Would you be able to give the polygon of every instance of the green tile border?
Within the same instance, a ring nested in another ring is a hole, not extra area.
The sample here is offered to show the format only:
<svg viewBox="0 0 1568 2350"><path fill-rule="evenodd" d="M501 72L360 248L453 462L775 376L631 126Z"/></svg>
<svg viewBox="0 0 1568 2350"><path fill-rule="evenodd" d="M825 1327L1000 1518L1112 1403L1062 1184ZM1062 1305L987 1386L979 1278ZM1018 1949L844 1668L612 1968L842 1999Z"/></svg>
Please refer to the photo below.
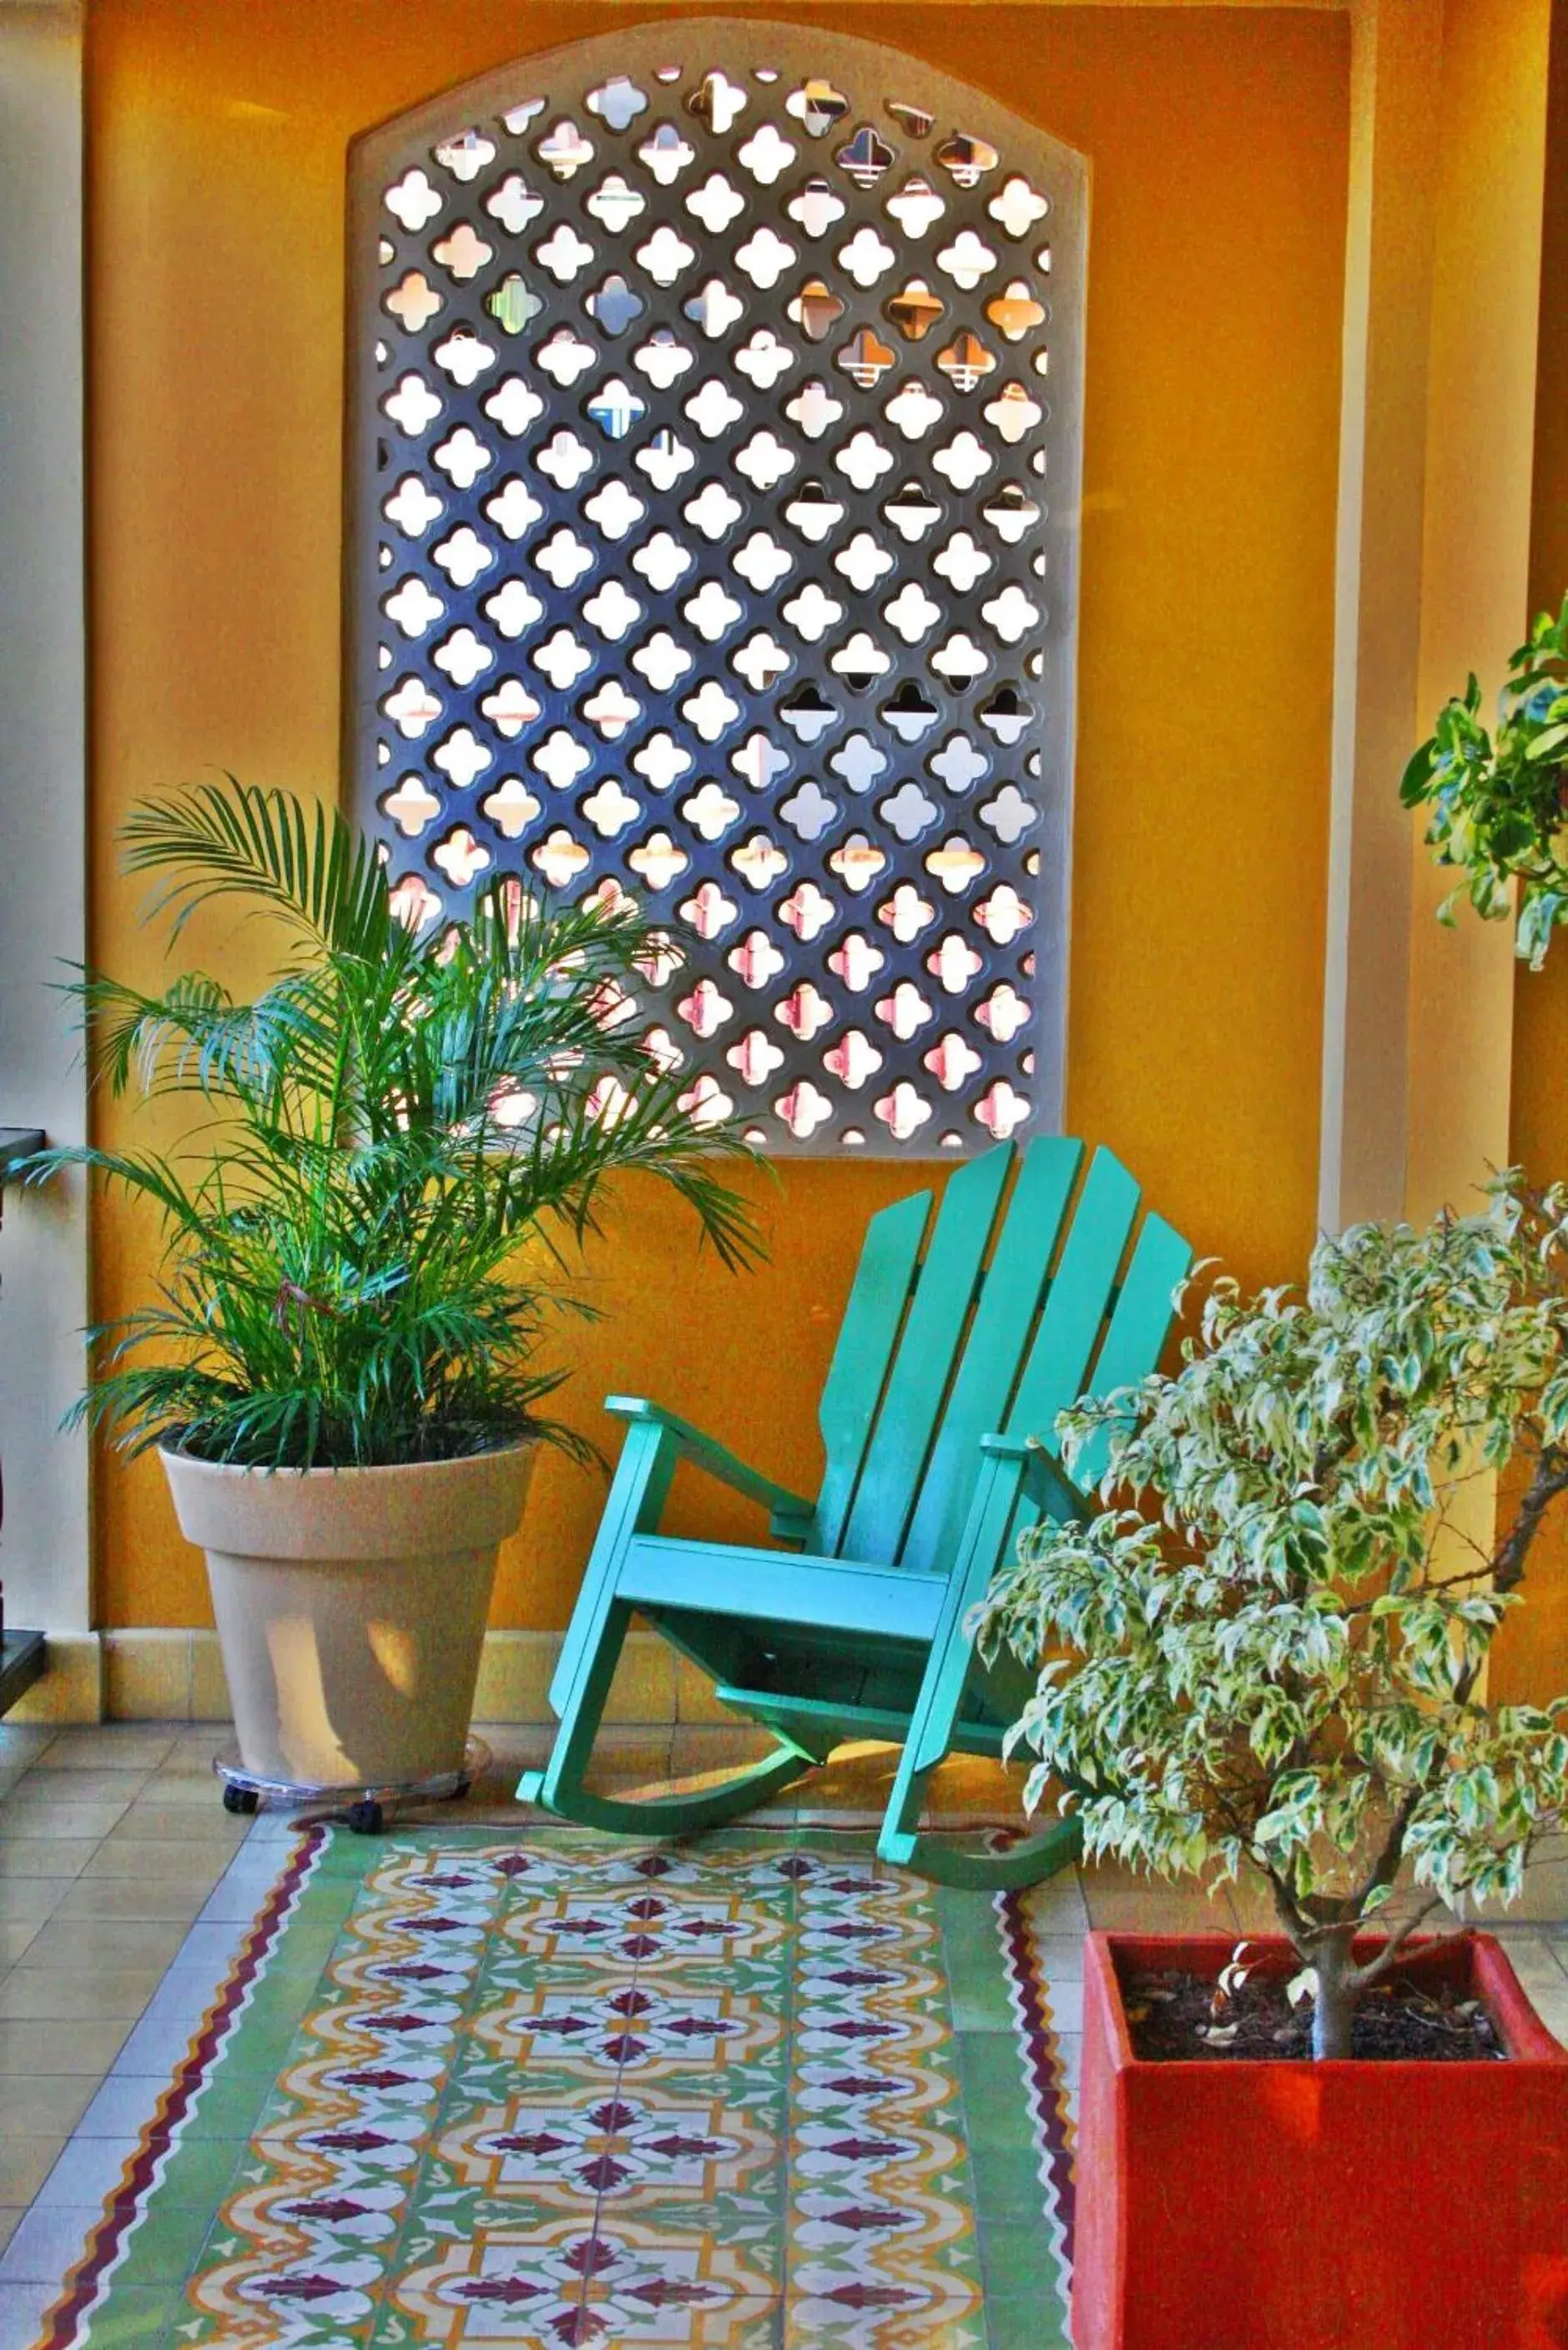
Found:
<svg viewBox="0 0 1568 2350"><path fill-rule="evenodd" d="M1044 2234L1050 2224L1038 2127L1031 2096L1033 2053L1027 2043L1026 2026L1014 2006L1009 1936L1016 1930L1015 1900L940 1888L937 1902L969 2143L972 2204L977 2216L989 2350L1072 2350L1067 2314Z"/></svg>

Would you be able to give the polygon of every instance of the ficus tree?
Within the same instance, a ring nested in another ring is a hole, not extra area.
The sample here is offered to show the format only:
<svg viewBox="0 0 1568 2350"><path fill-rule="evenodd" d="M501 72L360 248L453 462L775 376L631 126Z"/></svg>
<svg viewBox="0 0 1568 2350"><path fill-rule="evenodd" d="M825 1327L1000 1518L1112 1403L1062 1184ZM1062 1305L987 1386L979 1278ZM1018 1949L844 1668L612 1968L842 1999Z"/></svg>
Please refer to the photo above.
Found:
<svg viewBox="0 0 1568 2350"><path fill-rule="evenodd" d="M1462 878L1438 911L1447 921L1463 899L1488 919L1505 920L1517 910L1516 951L1535 971L1542 967L1556 928L1568 920L1568 604L1566 598L1561 614L1541 613L1533 622L1529 640L1512 655L1494 733L1482 722L1480 688L1473 673L1463 694L1451 698L1439 713L1433 734L1418 747L1407 765L1401 789L1406 806L1428 810L1427 839L1440 864L1456 868Z"/></svg>
<svg viewBox="0 0 1568 2350"><path fill-rule="evenodd" d="M1211 1281L1179 1368L1066 1414L1058 1426L1067 1472L1098 1430L1112 1431L1100 1505L1033 1529L976 1615L983 1650L1007 1646L1039 1671L1036 1690L1012 1735L1033 1756L1031 1806L1054 1777L1082 1815L1085 1850L1170 1877L1261 1875L1314 1998L1314 2054L1348 2055L1356 2001L1395 1966L1408 1936L1435 1906L1517 1897L1529 1855L1568 1808L1568 1699L1546 1707L1487 1702L1483 1671L1498 1625L1519 1602L1532 1544L1568 1478L1568 1188L1534 1196L1513 1172L1495 1181L1483 1212L1442 1215L1427 1229L1365 1223L1315 1249L1304 1294L1276 1288L1247 1299L1225 1278ZM1527 1480L1517 1511L1492 1544L1465 1531L1467 1487L1518 1458ZM1382 1938L1371 1953L1354 1946L1369 1929Z"/></svg>

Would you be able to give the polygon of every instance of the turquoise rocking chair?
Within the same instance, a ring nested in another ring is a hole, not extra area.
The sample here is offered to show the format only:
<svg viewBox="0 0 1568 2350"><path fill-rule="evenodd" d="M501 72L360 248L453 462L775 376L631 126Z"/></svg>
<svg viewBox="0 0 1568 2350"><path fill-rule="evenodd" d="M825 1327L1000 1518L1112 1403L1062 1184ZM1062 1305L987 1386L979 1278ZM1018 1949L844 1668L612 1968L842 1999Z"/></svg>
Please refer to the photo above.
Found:
<svg viewBox="0 0 1568 2350"><path fill-rule="evenodd" d="M950 1752L997 1754L1032 1683L1011 1658L984 1668L964 1623L1023 1525L1085 1507L1058 1464L1054 1419L1074 1400L1140 1379L1157 1365L1191 1253L1178 1232L1152 1212L1138 1224L1139 1190L1113 1155L1100 1149L1081 1183L1083 1145L1054 1137L1029 1145L1004 1207L1014 1147L997 1146L950 1177L922 1254L932 1195L920 1191L871 1219L818 1410L826 1466L815 1502L787 1492L691 1427L643 1399L610 1397L606 1409L628 1424L618 1465L549 1696L560 1725L547 1767L524 1776L518 1795L565 1818L614 1832L685 1835L733 1818L824 1761L847 1738L893 1742L903 1748L877 1846L882 1857L949 1883L993 1888L1033 1883L1076 1856L1080 1830L1070 1815L1002 1849L969 1847L919 1827L926 1780ZM713 1678L721 1702L774 1733L773 1752L716 1787L636 1802L590 1793L584 1778L618 1656L635 1615ZM742 1547L659 1534L671 1473L682 1456L767 1511L777 1546Z"/></svg>

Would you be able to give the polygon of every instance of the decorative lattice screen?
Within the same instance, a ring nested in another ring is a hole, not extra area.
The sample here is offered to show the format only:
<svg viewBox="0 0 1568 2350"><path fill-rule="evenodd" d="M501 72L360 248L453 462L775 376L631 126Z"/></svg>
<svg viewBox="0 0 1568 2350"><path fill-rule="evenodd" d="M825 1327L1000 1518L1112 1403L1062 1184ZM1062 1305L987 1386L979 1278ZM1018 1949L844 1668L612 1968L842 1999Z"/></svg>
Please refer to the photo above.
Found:
<svg viewBox="0 0 1568 2350"><path fill-rule="evenodd" d="M451 920L503 871L575 898L625 889L665 923L682 957L637 1007L651 1053L774 1150L960 1151L1058 1118L1064 1014L1085 215L1083 161L978 94L878 44L757 23L711 19L628 30L523 61L369 133L351 151L348 753L362 813L386 837L410 919Z"/></svg>

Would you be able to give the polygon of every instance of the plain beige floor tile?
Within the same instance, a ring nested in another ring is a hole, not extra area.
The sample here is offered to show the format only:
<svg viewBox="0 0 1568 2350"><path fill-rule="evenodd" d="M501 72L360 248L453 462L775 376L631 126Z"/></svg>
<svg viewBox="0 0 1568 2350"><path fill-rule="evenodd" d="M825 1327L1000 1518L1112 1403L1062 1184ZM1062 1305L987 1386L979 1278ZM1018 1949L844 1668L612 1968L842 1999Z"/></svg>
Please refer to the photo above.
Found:
<svg viewBox="0 0 1568 2350"><path fill-rule="evenodd" d="M1008 1768L988 1756L955 1755L938 1767L926 1786L926 1808L929 1814L952 1814L1027 1825L1023 1803L1027 1773L1023 1768ZM1046 1825L1052 1814L1047 1804L1036 1825Z"/></svg>
<svg viewBox="0 0 1568 2350"><path fill-rule="evenodd" d="M191 1922L211 1895L218 1873L169 1875L155 1867L142 1874L118 1877L79 1878L69 1886L55 1914L60 1922L139 1920Z"/></svg>
<svg viewBox="0 0 1568 2350"><path fill-rule="evenodd" d="M223 1810L221 1792L215 1781L210 1782L204 1805L143 1800L130 1805L114 1824L117 1838L171 1842L199 1835L203 1842L227 1842L232 1847L242 1842L249 1830L249 1818L228 1814Z"/></svg>
<svg viewBox="0 0 1568 2350"><path fill-rule="evenodd" d="M212 1782L213 1756L223 1750L224 1742L209 1735L199 1749L188 1750L182 1748L177 1742L171 1741L169 1752L154 1768L152 1775L159 1780L188 1779Z"/></svg>
<svg viewBox="0 0 1568 2350"><path fill-rule="evenodd" d="M22 1962L0 1980L0 2021L135 2020L140 2015L161 1983L164 1970L160 1966L126 1969L60 1968Z"/></svg>
<svg viewBox="0 0 1568 2350"><path fill-rule="evenodd" d="M0 2251L8 2242L24 2213L26 2207L16 2205L0 2206Z"/></svg>
<svg viewBox="0 0 1568 2350"><path fill-rule="evenodd" d="M596 1752L612 1756L618 1753L636 1755L650 1751L661 1751L667 1754L674 1734L674 1723L656 1721L643 1723L607 1723L600 1727L596 1742Z"/></svg>
<svg viewBox="0 0 1568 2350"><path fill-rule="evenodd" d="M30 1770L6 1799L6 1809L16 1810L66 1805L129 1804L140 1794L152 1773L145 1769L109 1769L95 1765L61 1773L47 1767L47 1761Z"/></svg>
<svg viewBox="0 0 1568 2350"><path fill-rule="evenodd" d="M1564 1970L1563 1950L1554 1946L1547 1930L1540 1927L1505 1928L1494 1925L1489 1929L1501 1944L1518 1977L1528 1992L1540 1988L1558 1996L1568 1992L1568 1971Z"/></svg>
<svg viewBox="0 0 1568 2350"><path fill-rule="evenodd" d="M234 1838L219 1835L162 1839L124 1835L118 1829L93 1848L91 1856L80 1875L80 1882L144 1876L204 1877L213 1882L232 1862L235 1848Z"/></svg>
<svg viewBox="0 0 1568 2350"><path fill-rule="evenodd" d="M509 1726L542 1724L552 1719L546 1693L558 1653L558 1642L545 1637L516 1632L489 1637L484 1643L474 1701L474 1722L483 1725L483 1735L496 1723Z"/></svg>
<svg viewBox="0 0 1568 2350"><path fill-rule="evenodd" d="M190 1928L186 1920L104 1919L56 1919L44 1925L26 1954L26 1965L82 1969L119 1969L163 1968L170 1964Z"/></svg>
<svg viewBox="0 0 1568 2350"><path fill-rule="evenodd" d="M0 1771L31 1764L45 1752L58 1733L52 1725L23 1725L11 1722L0 1722Z"/></svg>
<svg viewBox="0 0 1568 2350"><path fill-rule="evenodd" d="M200 1725L181 1727L176 1731L169 1762L189 1768L211 1768L213 1757L234 1742L233 1722L213 1721Z"/></svg>
<svg viewBox="0 0 1568 2350"><path fill-rule="evenodd" d="M1048 1985L1079 1985L1083 1982L1085 1943L1081 1937L1071 1935L1039 1936L1034 1941L1033 1949Z"/></svg>
<svg viewBox="0 0 1568 2350"><path fill-rule="evenodd" d="M11 1839L0 1843L0 1880L19 1877L47 1877L71 1879L81 1875L101 1846L99 1838L41 1837ZM0 1891L0 1906L4 1903L4 1893Z"/></svg>
<svg viewBox="0 0 1568 2350"><path fill-rule="evenodd" d="M1065 1869L1025 1890L1021 1898L1034 1932L1044 1939L1081 1939L1088 1929L1088 1914L1082 1887L1075 1871Z"/></svg>
<svg viewBox="0 0 1568 2350"><path fill-rule="evenodd" d="M136 1800L171 1809L190 1810L222 1804L222 1785L208 1764L182 1763L177 1768L163 1768L151 1774Z"/></svg>
<svg viewBox="0 0 1568 2350"><path fill-rule="evenodd" d="M1147 1887L1131 1888L1096 1883L1091 1875L1085 1877L1085 1895L1093 1929L1099 1931L1162 1934L1216 1933L1237 1939L1241 1931L1228 1898L1222 1894L1213 1896Z"/></svg>
<svg viewBox="0 0 1568 2350"><path fill-rule="evenodd" d="M95 2073L57 2073L49 2074L26 2074L6 2079L0 2087L0 2130L45 2136L67 2135L73 2131L100 2087L101 2076Z"/></svg>
<svg viewBox="0 0 1568 2350"><path fill-rule="evenodd" d="M40 1923L52 1917L70 1889L73 1880L65 1877L35 1875L9 1877L0 1883L0 1921L11 1924Z"/></svg>
<svg viewBox="0 0 1568 2350"><path fill-rule="evenodd" d="M36 2196L63 2149L65 2136L12 2135L0 2128L0 2204L27 2203Z"/></svg>
<svg viewBox="0 0 1568 2350"><path fill-rule="evenodd" d="M0 1842L34 1841L41 1838L99 1839L109 1834L132 1807L129 1800L113 1802L38 1801L29 1792L36 1783L30 1774L22 1790L0 1804Z"/></svg>
<svg viewBox="0 0 1568 2350"><path fill-rule="evenodd" d="M43 1929L44 1920L8 1923L0 1915L0 1969L8 1969L20 1960Z"/></svg>
<svg viewBox="0 0 1568 2350"><path fill-rule="evenodd" d="M165 1762L175 1748L175 1737L171 1730L109 1723L100 1725L65 1728L58 1732L35 1767L44 1770L79 1770L151 1771Z"/></svg>
<svg viewBox="0 0 1568 2350"><path fill-rule="evenodd" d="M72 2074L100 2079L107 2074L133 2026L130 2020L99 2019L90 2022L0 2022L0 2115L9 2109L16 2078Z"/></svg>

